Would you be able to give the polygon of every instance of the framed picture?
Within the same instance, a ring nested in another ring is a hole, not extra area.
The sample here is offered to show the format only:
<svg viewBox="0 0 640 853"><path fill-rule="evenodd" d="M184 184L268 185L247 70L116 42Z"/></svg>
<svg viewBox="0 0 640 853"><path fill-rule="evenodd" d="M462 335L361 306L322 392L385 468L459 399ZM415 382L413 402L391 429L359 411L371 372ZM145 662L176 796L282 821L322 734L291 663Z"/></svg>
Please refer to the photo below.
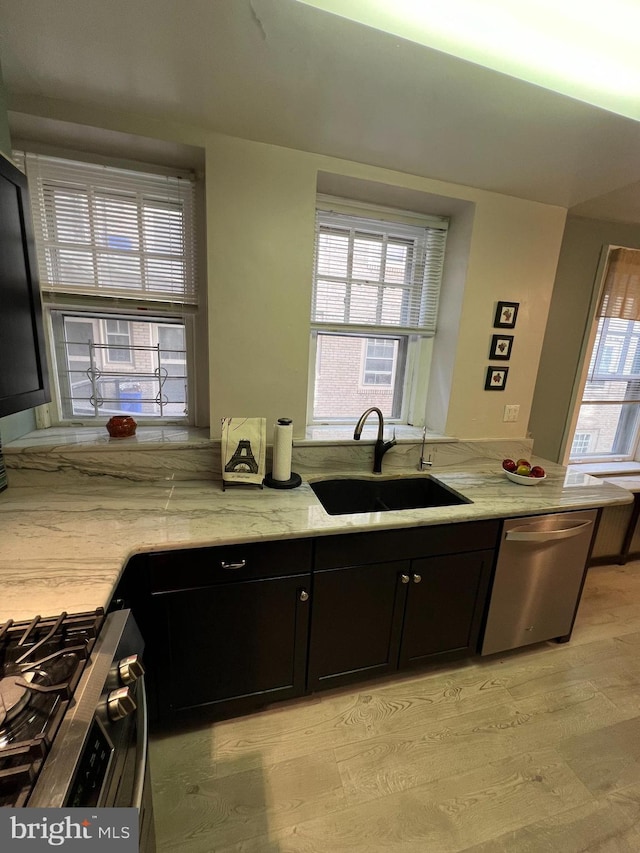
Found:
<svg viewBox="0 0 640 853"><path fill-rule="evenodd" d="M519 303L498 301L494 321L494 328L514 328L516 324L516 320L519 306Z"/></svg>
<svg viewBox="0 0 640 853"><path fill-rule="evenodd" d="M514 336L510 335L499 335L492 335L489 358L493 360L508 360L510 357Z"/></svg>
<svg viewBox="0 0 640 853"><path fill-rule="evenodd" d="M507 376L509 368L507 367L495 367L489 366L487 370L484 390L504 390L506 385Z"/></svg>

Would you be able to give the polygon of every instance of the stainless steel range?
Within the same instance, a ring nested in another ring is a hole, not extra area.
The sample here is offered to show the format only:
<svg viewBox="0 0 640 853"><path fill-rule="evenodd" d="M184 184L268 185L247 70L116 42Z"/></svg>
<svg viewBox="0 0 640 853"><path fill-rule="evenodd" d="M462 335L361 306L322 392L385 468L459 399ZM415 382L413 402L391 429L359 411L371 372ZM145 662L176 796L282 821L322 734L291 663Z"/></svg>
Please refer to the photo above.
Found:
<svg viewBox="0 0 640 853"><path fill-rule="evenodd" d="M140 850L149 853L156 850L147 758L147 716L142 662L143 641L129 610L116 611L106 616L102 610L89 613L34 619L30 624L8 622L0 627L0 806L55 807L69 806L136 807L140 813Z"/></svg>

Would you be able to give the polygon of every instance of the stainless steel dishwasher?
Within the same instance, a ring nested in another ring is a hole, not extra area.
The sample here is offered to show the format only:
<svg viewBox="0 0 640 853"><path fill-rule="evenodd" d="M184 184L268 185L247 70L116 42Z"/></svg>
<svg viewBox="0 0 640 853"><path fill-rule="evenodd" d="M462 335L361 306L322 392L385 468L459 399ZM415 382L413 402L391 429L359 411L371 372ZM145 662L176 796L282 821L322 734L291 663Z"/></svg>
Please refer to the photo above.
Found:
<svg viewBox="0 0 640 853"><path fill-rule="evenodd" d="M569 640L582 590L590 546L599 510L587 510L507 520L504 524L481 651L485 655L552 639Z"/></svg>

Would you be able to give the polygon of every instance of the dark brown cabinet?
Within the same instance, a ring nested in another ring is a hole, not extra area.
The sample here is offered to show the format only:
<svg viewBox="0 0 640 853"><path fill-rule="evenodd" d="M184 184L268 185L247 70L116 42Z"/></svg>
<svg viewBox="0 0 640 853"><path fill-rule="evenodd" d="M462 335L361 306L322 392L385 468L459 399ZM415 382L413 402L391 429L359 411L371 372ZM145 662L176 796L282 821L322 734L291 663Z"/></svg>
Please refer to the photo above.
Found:
<svg viewBox="0 0 640 853"><path fill-rule="evenodd" d="M313 690L350 683L368 676L381 675L436 659L452 658L475 653L484 612L499 526L497 522L475 522L467 524L340 536L317 541L314 577L309 655L308 688ZM375 558L392 556L404 558L381 563ZM358 558L359 565L348 565L349 561Z"/></svg>
<svg viewBox="0 0 640 853"><path fill-rule="evenodd" d="M308 684L310 690L349 682L359 678L386 674L396 669L402 622L402 609L397 600L402 594L398 587L398 576L408 570L408 561L341 568L316 572L314 576L312 622L310 641Z"/></svg>
<svg viewBox="0 0 640 853"><path fill-rule="evenodd" d="M26 178L13 164L0 155L0 417L43 404L50 400L48 374L45 351L40 294Z"/></svg>
<svg viewBox="0 0 640 853"><path fill-rule="evenodd" d="M245 700L247 705L258 699L263 703L292 697L304 693L305 681L310 574L214 585L210 587L153 595L151 606L156 625L166 640L169 664L159 670L157 685L170 713L198 706L227 703L231 700Z"/></svg>
<svg viewBox="0 0 640 853"><path fill-rule="evenodd" d="M311 544L309 539L162 552L136 557L127 574L136 592L129 598L148 645L145 658L151 670L150 682L155 716L165 721L189 709L207 706L214 715L224 716L249 710L271 702L301 695L305 690L311 579ZM126 598L129 592L124 586L120 593Z"/></svg>
<svg viewBox="0 0 640 853"><path fill-rule="evenodd" d="M452 657L476 652L494 554L491 550L413 560L411 566L410 579L408 583L399 664L401 668L417 665L440 656Z"/></svg>
<svg viewBox="0 0 640 853"><path fill-rule="evenodd" d="M117 594L133 610L146 641L145 661L148 667L152 710L157 718L168 721L193 709L208 709L213 716L229 716L312 691L382 675L427 662L475 653L492 569L499 524L498 520L323 537L171 551L140 555L130 561Z"/></svg>

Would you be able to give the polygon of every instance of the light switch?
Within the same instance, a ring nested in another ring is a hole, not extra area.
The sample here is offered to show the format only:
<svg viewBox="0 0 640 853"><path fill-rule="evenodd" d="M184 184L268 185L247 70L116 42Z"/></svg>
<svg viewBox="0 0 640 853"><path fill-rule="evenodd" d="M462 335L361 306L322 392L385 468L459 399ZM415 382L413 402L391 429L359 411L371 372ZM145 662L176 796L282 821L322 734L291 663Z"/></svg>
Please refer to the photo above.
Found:
<svg viewBox="0 0 640 853"><path fill-rule="evenodd" d="M517 421L519 413L519 407L518 403L513 405L505 405L504 410L503 422L513 422Z"/></svg>

